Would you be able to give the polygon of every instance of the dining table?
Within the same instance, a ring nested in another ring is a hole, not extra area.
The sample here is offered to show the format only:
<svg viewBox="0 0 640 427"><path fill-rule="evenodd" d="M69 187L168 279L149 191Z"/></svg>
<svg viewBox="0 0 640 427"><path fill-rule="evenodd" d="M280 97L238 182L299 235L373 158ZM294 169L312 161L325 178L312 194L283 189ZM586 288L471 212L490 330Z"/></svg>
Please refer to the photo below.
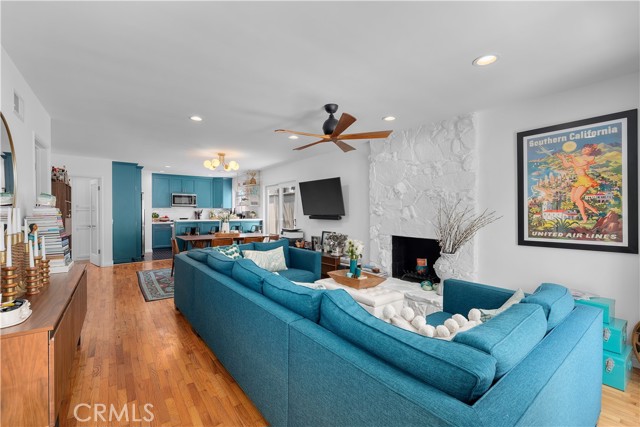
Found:
<svg viewBox="0 0 640 427"><path fill-rule="evenodd" d="M181 240L184 244L181 250L184 250L190 247L193 248L205 248L212 240L219 239L226 239L231 238L235 241L233 242L242 243L245 238L254 237L263 237L261 238L269 237L269 234L257 233L230 233L222 237L217 237L212 234L188 235L177 235L175 239Z"/></svg>

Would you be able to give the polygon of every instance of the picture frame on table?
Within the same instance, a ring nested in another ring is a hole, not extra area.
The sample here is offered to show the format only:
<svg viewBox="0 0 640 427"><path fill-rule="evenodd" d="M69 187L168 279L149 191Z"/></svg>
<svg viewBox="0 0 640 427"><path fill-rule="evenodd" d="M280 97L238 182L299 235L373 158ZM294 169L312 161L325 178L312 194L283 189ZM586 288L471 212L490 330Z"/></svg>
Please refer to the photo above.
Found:
<svg viewBox="0 0 640 427"><path fill-rule="evenodd" d="M321 240L320 242L321 246L324 246L327 242L326 238L328 235L334 233L331 231L322 231Z"/></svg>
<svg viewBox="0 0 640 427"><path fill-rule="evenodd" d="M320 249L321 251L321 236L312 236L311 239L311 246L312 250L316 250Z"/></svg>
<svg viewBox="0 0 640 427"><path fill-rule="evenodd" d="M637 109L635 109L517 133L517 153L518 245L612 252L638 253L638 184Z"/></svg>

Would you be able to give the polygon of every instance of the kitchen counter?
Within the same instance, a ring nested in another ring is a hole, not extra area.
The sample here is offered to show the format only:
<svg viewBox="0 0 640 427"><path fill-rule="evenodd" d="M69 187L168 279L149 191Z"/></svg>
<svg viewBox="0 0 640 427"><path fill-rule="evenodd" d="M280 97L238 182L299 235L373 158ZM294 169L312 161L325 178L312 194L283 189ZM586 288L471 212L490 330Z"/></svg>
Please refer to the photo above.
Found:
<svg viewBox="0 0 640 427"><path fill-rule="evenodd" d="M180 219L174 220L176 222L219 222L222 220L218 219L188 219L184 220ZM262 221L262 219L260 218L247 218L243 219L232 219L228 220L231 222L250 221Z"/></svg>
<svg viewBox="0 0 640 427"><path fill-rule="evenodd" d="M175 222L173 221L154 221L153 220L152 225L171 225Z"/></svg>

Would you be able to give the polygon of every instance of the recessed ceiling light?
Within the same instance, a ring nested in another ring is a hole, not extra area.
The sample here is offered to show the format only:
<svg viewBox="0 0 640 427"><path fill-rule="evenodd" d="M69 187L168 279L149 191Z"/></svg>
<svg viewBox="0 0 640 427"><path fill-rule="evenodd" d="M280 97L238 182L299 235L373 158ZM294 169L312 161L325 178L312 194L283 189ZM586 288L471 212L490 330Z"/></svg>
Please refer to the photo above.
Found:
<svg viewBox="0 0 640 427"><path fill-rule="evenodd" d="M171 168L171 166L169 165L167 165L163 167L167 168Z"/></svg>
<svg viewBox="0 0 640 427"><path fill-rule="evenodd" d="M189 118L193 121L200 122L203 120L202 117L195 115L193 116L192 116Z"/></svg>
<svg viewBox="0 0 640 427"><path fill-rule="evenodd" d="M290 135L288 138L293 140L298 139L300 138L296 135Z"/></svg>
<svg viewBox="0 0 640 427"><path fill-rule="evenodd" d="M473 65L478 66L486 66L494 63L498 60L498 56L494 54L490 54L488 55L484 55L475 59L473 62Z"/></svg>
<svg viewBox="0 0 640 427"><path fill-rule="evenodd" d="M387 121L392 121L396 120L396 117L392 116L386 116L382 118L382 120Z"/></svg>

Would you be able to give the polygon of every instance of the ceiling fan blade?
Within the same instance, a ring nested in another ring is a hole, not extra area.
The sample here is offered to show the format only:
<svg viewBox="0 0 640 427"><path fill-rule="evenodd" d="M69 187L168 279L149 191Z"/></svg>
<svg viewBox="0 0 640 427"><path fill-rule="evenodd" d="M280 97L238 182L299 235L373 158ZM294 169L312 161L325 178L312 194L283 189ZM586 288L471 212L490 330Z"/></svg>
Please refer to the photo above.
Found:
<svg viewBox="0 0 640 427"><path fill-rule="evenodd" d="M340 140L337 140L333 141L344 153L355 150L355 148L348 144L347 144Z"/></svg>
<svg viewBox="0 0 640 427"><path fill-rule="evenodd" d="M294 131L292 130L282 129L278 129L273 132L282 133L289 133L299 135L308 136L312 136L318 138L322 138L324 139L327 135L314 134L310 133Z"/></svg>
<svg viewBox="0 0 640 427"><path fill-rule="evenodd" d="M347 113L342 113L342 114L334 130L331 135L332 138L336 138L357 120L356 118Z"/></svg>
<svg viewBox="0 0 640 427"><path fill-rule="evenodd" d="M322 140L302 146L292 149L294 150L301 150L321 143L331 141L328 139L322 139Z"/></svg>
<svg viewBox="0 0 640 427"><path fill-rule="evenodd" d="M340 135L340 139L346 140L359 139L370 139L387 138L393 131L389 130L387 131L366 132L362 133L350 134Z"/></svg>

